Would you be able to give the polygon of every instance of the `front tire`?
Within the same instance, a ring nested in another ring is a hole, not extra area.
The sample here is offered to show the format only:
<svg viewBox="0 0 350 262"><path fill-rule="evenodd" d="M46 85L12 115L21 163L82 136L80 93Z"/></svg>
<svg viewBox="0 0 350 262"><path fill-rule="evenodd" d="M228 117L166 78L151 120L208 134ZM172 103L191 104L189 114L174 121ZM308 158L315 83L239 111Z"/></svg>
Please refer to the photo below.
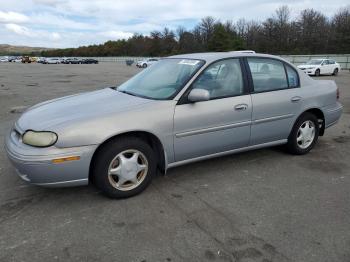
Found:
<svg viewBox="0 0 350 262"><path fill-rule="evenodd" d="M309 113L305 113L300 116L294 125L292 130L289 136L287 144L287 149L289 153L297 155L302 155L308 153L315 145L318 139L319 133L319 126L317 117L313 114Z"/></svg>
<svg viewBox="0 0 350 262"><path fill-rule="evenodd" d="M137 195L147 188L156 172L157 162L151 146L141 139L136 137L121 137L112 140L102 147L99 151L93 165L92 171L93 181L95 184L103 193L112 198L125 198Z"/></svg>
<svg viewBox="0 0 350 262"><path fill-rule="evenodd" d="M147 68L147 64L143 64L142 68L143 66L143 68Z"/></svg>
<svg viewBox="0 0 350 262"><path fill-rule="evenodd" d="M335 68L332 75L335 76L337 76L339 71L338 68Z"/></svg>
<svg viewBox="0 0 350 262"><path fill-rule="evenodd" d="M320 69L317 69L315 72L315 76L320 76Z"/></svg>

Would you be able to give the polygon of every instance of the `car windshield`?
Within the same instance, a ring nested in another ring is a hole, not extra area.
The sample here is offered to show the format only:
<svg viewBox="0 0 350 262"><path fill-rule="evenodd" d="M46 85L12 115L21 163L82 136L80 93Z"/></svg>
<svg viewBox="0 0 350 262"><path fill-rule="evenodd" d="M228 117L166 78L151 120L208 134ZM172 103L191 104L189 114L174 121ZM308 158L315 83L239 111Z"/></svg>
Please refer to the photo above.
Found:
<svg viewBox="0 0 350 262"><path fill-rule="evenodd" d="M203 61L191 59L170 59L161 60L150 67L144 70L129 80L118 87L117 90L132 95L151 99L166 100L173 98L191 78L201 67L204 63Z"/></svg>
<svg viewBox="0 0 350 262"><path fill-rule="evenodd" d="M313 59L309 61L305 64L312 65L320 65L321 64L323 60L321 59Z"/></svg>

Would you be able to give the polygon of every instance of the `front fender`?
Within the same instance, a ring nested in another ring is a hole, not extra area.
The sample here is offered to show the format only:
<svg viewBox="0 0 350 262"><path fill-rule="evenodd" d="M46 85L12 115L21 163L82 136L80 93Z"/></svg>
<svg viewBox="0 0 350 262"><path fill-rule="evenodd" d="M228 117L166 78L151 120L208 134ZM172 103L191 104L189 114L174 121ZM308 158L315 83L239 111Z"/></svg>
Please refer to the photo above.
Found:
<svg viewBox="0 0 350 262"><path fill-rule="evenodd" d="M88 145L99 145L111 138L121 134L138 131L152 134L159 139L166 153L168 162L172 162L174 158L173 145L173 118L176 101L157 101L157 103L150 103L149 105L133 110L112 114L97 118L80 120L53 127L50 129L58 134L58 140L56 144L57 147L70 147Z"/></svg>

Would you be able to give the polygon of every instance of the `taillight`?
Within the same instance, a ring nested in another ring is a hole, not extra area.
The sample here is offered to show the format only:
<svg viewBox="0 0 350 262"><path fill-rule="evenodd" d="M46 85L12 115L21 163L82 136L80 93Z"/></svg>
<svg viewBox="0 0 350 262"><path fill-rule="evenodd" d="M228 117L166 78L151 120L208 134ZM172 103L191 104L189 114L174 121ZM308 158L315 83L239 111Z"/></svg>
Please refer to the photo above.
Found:
<svg viewBox="0 0 350 262"><path fill-rule="evenodd" d="M337 90L336 95L338 101L340 97L340 92L338 87Z"/></svg>

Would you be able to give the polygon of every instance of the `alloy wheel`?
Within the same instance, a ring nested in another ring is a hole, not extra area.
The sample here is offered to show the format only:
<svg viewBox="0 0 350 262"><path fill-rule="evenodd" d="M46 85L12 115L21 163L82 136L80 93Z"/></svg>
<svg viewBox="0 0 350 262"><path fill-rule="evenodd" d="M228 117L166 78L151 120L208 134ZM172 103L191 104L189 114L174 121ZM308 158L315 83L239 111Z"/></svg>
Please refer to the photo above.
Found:
<svg viewBox="0 0 350 262"><path fill-rule="evenodd" d="M142 152L133 149L129 149L122 152L117 155L111 162L108 169L108 179L110 184L115 188L122 191L128 191L134 189L140 185L144 180L148 173L148 160Z"/></svg>
<svg viewBox="0 0 350 262"><path fill-rule="evenodd" d="M313 143L315 136L315 125L312 121L308 120L304 122L303 122L301 126L299 128L297 135L297 142L298 146L302 149L306 149L307 148Z"/></svg>

